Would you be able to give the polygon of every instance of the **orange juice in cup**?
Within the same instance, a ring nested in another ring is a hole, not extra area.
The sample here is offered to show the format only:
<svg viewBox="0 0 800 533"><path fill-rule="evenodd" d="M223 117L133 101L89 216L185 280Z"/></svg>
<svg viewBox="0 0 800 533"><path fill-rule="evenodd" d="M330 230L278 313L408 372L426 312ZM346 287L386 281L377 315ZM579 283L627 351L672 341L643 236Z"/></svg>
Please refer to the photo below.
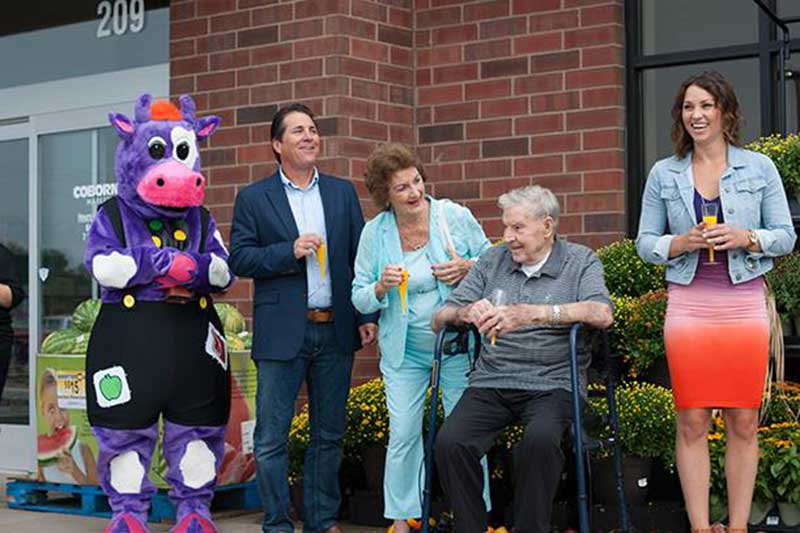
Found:
<svg viewBox="0 0 800 533"><path fill-rule="evenodd" d="M408 281L409 275L407 271L403 270L402 275L402 280L398 287L402 310L403 314L407 314L407 297Z"/></svg>
<svg viewBox="0 0 800 533"><path fill-rule="evenodd" d="M325 281L324 280L325 276L325 261L326 247L323 241L318 247L316 251L316 255L318 263L319 263L321 280Z"/></svg>
<svg viewBox="0 0 800 533"><path fill-rule="evenodd" d="M718 220L717 203L707 203L703 202L701 205L701 209L702 219L707 229L713 228L717 223ZM708 263L714 263L714 249L712 246L709 250L709 258Z"/></svg>

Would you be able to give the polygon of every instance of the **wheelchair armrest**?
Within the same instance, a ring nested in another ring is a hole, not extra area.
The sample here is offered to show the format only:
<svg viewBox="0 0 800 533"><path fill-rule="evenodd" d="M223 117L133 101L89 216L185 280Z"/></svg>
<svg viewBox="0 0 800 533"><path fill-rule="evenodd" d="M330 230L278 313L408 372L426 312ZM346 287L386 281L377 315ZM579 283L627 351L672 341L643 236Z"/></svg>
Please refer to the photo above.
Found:
<svg viewBox="0 0 800 533"><path fill-rule="evenodd" d="M436 346L434 354L434 359L441 360L442 355L453 356L451 355L465 354L470 357L470 369L475 370L475 363L480 356L481 350L481 336L476 327L470 324L459 326L446 326L440 330L436 340ZM474 340L472 354L470 354L470 345L469 338L471 334ZM456 334L451 338L447 339L450 334Z"/></svg>
<svg viewBox="0 0 800 533"><path fill-rule="evenodd" d="M619 356L611 352L609 339L613 326L606 329L600 329L592 327L582 323L576 323L572 325L570 332L570 354L574 353L573 350L577 350L578 336L582 330L586 330L589 335L595 336L590 340L591 344L590 348L591 356L590 367L600 374L604 382L608 382L609 378L614 384L618 381L621 374L621 360Z"/></svg>
<svg viewBox="0 0 800 533"><path fill-rule="evenodd" d="M441 353L448 356L460 354L468 354L470 350L469 345L470 335L473 336L475 343L476 359L480 348L481 338L477 329L474 325L468 324L456 326L452 325L448 325L440 330L437 340L437 350L441 350ZM448 334L455 334L452 338L447 339Z"/></svg>

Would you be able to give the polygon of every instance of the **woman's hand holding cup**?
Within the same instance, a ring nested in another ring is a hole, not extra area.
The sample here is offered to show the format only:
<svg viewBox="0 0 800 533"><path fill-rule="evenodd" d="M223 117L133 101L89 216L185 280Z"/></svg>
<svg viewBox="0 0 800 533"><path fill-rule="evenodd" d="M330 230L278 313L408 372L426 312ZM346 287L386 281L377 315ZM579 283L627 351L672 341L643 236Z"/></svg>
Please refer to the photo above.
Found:
<svg viewBox="0 0 800 533"><path fill-rule="evenodd" d="M390 264L385 266L378 281L375 286L375 293L378 300L382 299L388 291L397 286L403 281L403 267L400 265L394 265Z"/></svg>

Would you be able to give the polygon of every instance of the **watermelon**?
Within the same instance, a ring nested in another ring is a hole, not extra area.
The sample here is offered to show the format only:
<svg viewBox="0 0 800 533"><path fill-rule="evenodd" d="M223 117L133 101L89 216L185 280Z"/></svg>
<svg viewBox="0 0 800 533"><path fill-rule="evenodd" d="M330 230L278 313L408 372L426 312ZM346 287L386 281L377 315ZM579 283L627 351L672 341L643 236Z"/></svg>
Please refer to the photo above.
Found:
<svg viewBox="0 0 800 533"><path fill-rule="evenodd" d="M101 301L98 299L89 299L80 303L75 309L72 316L72 326L82 332L90 332L99 313L101 305Z"/></svg>
<svg viewBox="0 0 800 533"><path fill-rule="evenodd" d="M245 331L240 333L239 332L239 337L243 339L244 343L244 349L247 350L251 350L252 348L252 334L249 332Z"/></svg>
<svg viewBox="0 0 800 533"><path fill-rule="evenodd" d="M86 354L90 337L90 333L80 333L75 339L75 345L70 353L75 354Z"/></svg>
<svg viewBox="0 0 800 533"><path fill-rule="evenodd" d="M223 303L215 303L214 305L223 327L225 334L237 334L245 330L246 326L245 320L237 308L229 304Z"/></svg>
<svg viewBox="0 0 800 533"><path fill-rule="evenodd" d="M57 430L52 434L42 434L37 436L38 463L44 466L56 462L63 452L71 450L77 440L77 430L76 426L68 426Z"/></svg>
<svg viewBox="0 0 800 533"><path fill-rule="evenodd" d="M72 328L58 330L51 333L46 337L42 343L40 353L45 354L70 354L75 353L76 345L85 339L78 340L78 337L82 335L88 340L89 335Z"/></svg>
<svg viewBox="0 0 800 533"><path fill-rule="evenodd" d="M238 335L234 334L226 334L226 339L227 347L229 351L241 351L245 350L245 340Z"/></svg>

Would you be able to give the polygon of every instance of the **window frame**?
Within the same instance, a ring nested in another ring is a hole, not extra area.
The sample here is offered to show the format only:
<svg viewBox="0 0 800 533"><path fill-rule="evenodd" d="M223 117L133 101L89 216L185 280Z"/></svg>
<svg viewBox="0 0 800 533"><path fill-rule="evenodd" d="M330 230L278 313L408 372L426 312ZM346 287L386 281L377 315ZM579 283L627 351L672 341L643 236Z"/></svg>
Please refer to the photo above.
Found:
<svg viewBox="0 0 800 533"><path fill-rule="evenodd" d="M767 135L781 130L785 121L785 104L780 95L779 67L783 63L780 56L782 33L774 22L759 8L758 25L758 41L752 43L685 51L660 53L647 55L643 54L641 24L642 0L625 1L626 75L626 191L627 195L626 202L629 236L635 236L638 230L641 201L648 169L644 168L644 99L643 88L644 72L653 69L719 61L742 59L756 59L758 63L761 125L760 135ZM800 52L800 37L789 40L789 52ZM776 13L776 0L765 0L767 6Z"/></svg>

